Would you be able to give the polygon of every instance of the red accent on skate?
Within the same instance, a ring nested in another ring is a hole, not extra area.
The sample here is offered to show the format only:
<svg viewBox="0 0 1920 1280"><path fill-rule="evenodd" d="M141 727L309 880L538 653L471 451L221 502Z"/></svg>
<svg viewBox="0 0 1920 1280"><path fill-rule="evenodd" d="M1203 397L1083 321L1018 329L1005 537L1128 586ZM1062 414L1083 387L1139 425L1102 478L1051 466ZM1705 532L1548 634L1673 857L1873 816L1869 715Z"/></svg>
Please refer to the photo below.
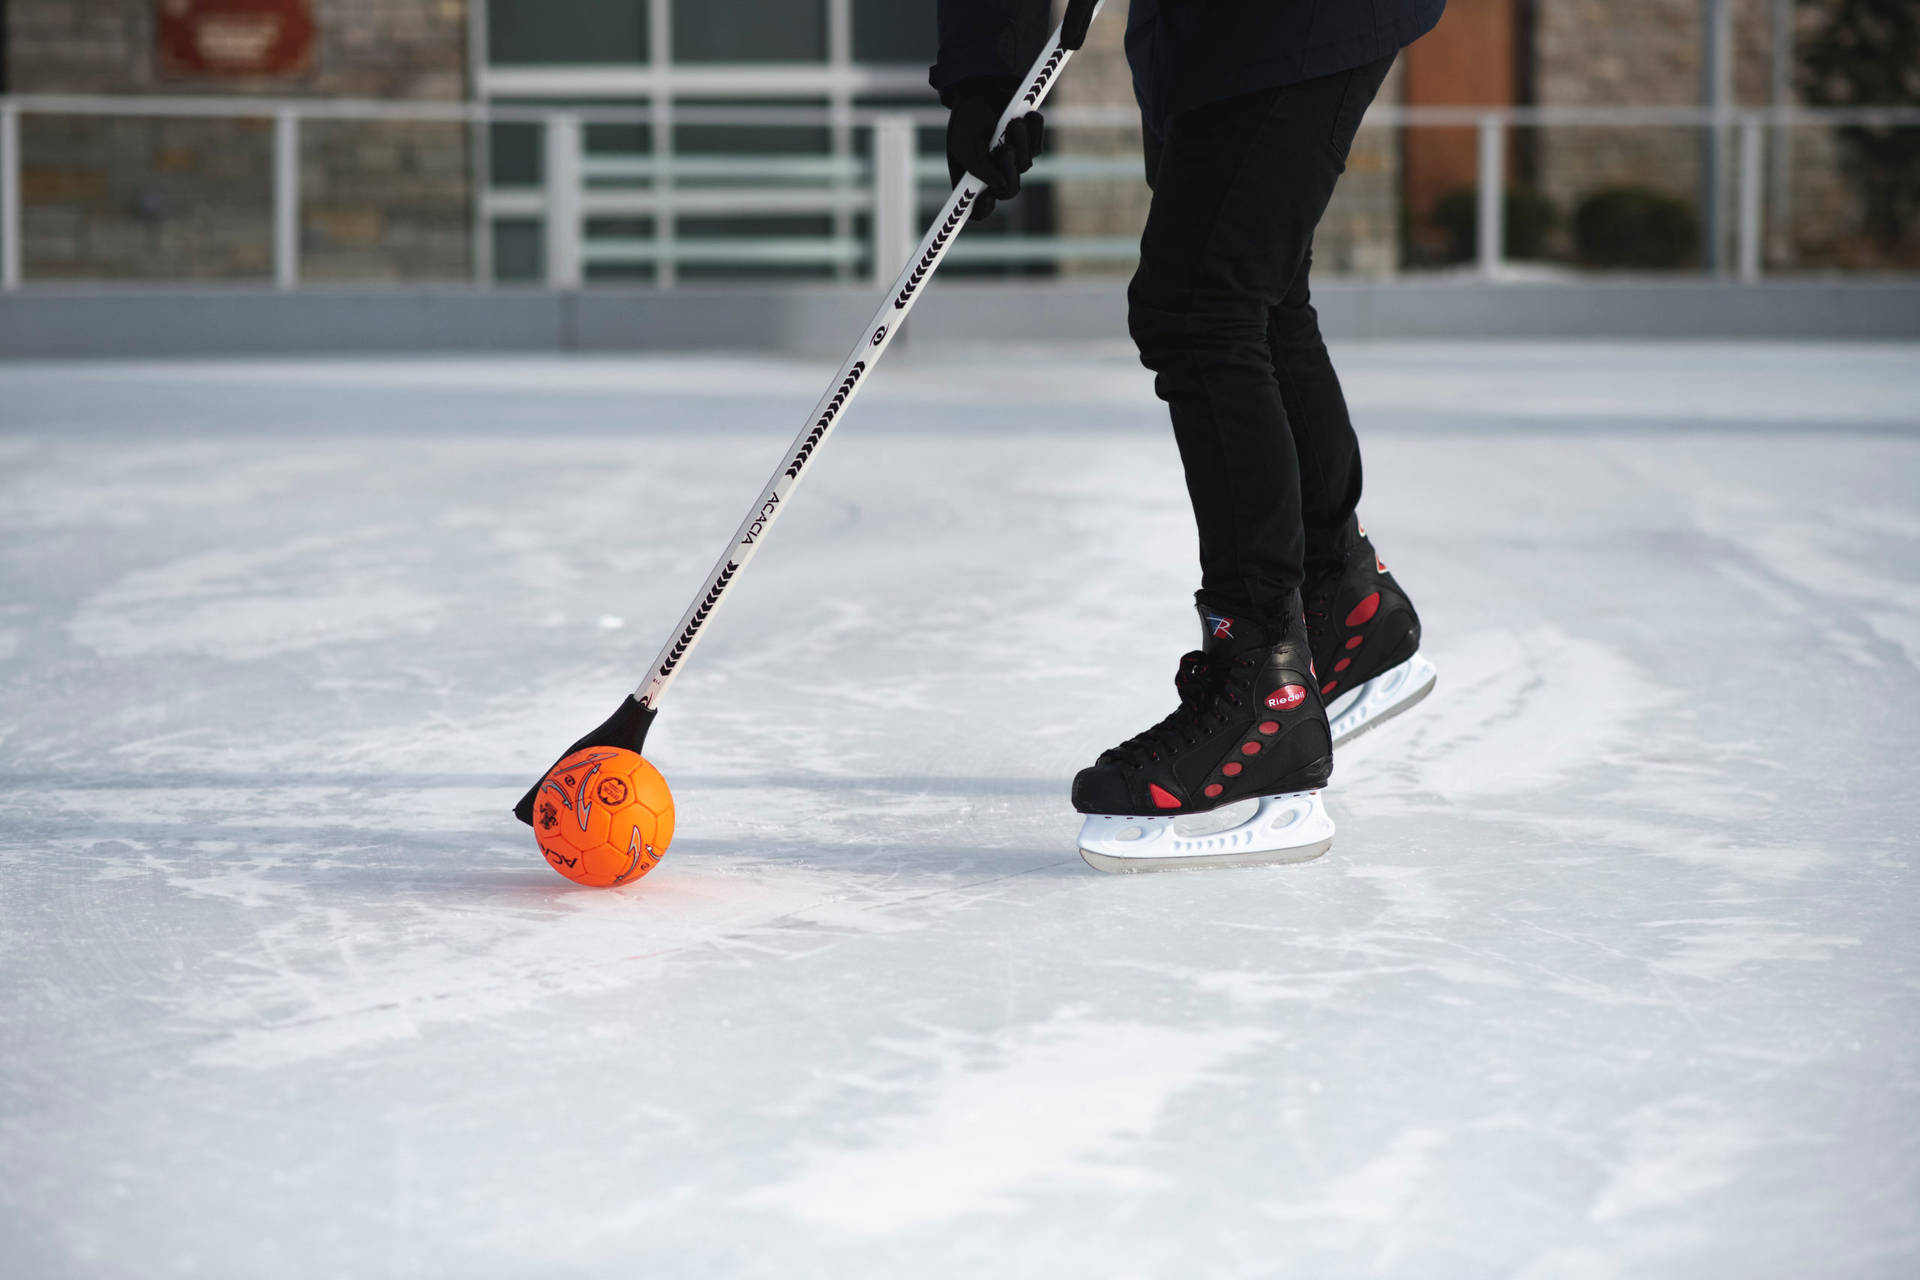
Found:
<svg viewBox="0 0 1920 1280"><path fill-rule="evenodd" d="M1175 809L1181 807L1182 802L1156 784L1149 784L1149 794L1156 807L1164 809Z"/></svg>
<svg viewBox="0 0 1920 1280"><path fill-rule="evenodd" d="M1380 593L1376 591L1361 601L1345 618L1345 626L1352 627L1362 625L1372 619L1377 611L1380 601Z"/></svg>
<svg viewBox="0 0 1920 1280"><path fill-rule="evenodd" d="M1287 711L1300 706L1306 699L1307 691L1304 687L1297 685L1287 685L1268 695L1264 702L1270 710Z"/></svg>
<svg viewBox="0 0 1920 1280"><path fill-rule="evenodd" d="M1334 669L1336 673L1346 670L1351 664L1351 658L1341 658L1335 665Z"/></svg>
<svg viewBox="0 0 1920 1280"><path fill-rule="evenodd" d="M1353 650L1361 647L1364 637L1360 636L1354 636L1345 643L1345 648L1349 650Z"/></svg>
<svg viewBox="0 0 1920 1280"><path fill-rule="evenodd" d="M1362 524L1356 519L1356 527L1359 537L1366 537L1366 532L1363 524Z"/></svg>
<svg viewBox="0 0 1920 1280"><path fill-rule="evenodd" d="M1321 691L1324 696L1332 693L1338 683L1338 679L1329 681L1323 685Z"/></svg>
<svg viewBox="0 0 1920 1280"><path fill-rule="evenodd" d="M1264 721L1259 724L1258 731L1263 734L1270 735L1277 732L1279 725L1277 721Z"/></svg>
<svg viewBox="0 0 1920 1280"><path fill-rule="evenodd" d="M1384 575L1388 570L1383 561L1376 554L1376 571Z"/></svg>
<svg viewBox="0 0 1920 1280"><path fill-rule="evenodd" d="M1221 784L1209 784L1204 790L1204 794L1209 798L1213 798L1217 797L1225 790Z"/></svg>
<svg viewBox="0 0 1920 1280"><path fill-rule="evenodd" d="M1241 750L1244 755L1251 756L1256 755L1262 750L1262 744L1256 741L1250 741L1242 745Z"/></svg>
<svg viewBox="0 0 1920 1280"><path fill-rule="evenodd" d="M1239 775L1243 771L1243 766L1238 762L1231 762L1231 761L1222 766L1222 772L1227 776L1231 777Z"/></svg>

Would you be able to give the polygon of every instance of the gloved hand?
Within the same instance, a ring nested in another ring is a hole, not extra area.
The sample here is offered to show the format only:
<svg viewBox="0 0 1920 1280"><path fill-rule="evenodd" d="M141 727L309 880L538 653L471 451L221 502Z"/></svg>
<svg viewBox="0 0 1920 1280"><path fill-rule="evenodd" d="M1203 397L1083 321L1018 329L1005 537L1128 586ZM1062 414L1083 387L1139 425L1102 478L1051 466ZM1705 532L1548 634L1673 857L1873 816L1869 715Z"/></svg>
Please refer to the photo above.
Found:
<svg viewBox="0 0 1920 1280"><path fill-rule="evenodd" d="M964 173L971 173L986 183L986 190L974 205L972 219L983 219L991 214L999 200L1014 198L1020 190L1020 179L1042 148L1043 120L1039 112L1030 112L1014 121L1000 147L988 150L1001 115L1020 85L1012 79L976 78L951 87L947 94L951 110L945 139L951 180L957 184Z"/></svg>
<svg viewBox="0 0 1920 1280"><path fill-rule="evenodd" d="M1061 46L1069 50L1079 50L1082 46L1089 29L1098 0L1068 0L1061 28Z"/></svg>

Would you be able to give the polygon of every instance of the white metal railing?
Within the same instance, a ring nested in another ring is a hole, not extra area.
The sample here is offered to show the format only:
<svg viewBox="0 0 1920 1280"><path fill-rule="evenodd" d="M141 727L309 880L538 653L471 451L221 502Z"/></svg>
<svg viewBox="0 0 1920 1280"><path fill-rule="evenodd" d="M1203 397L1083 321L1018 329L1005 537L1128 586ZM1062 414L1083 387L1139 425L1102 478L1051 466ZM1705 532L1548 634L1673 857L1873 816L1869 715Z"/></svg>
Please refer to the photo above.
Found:
<svg viewBox="0 0 1920 1280"><path fill-rule="evenodd" d="M24 95L0 98L0 289L17 289L23 281L20 119L30 115L253 119L272 122L273 281L282 290L300 286L301 132L308 121L537 125L543 130L544 172L537 187L495 187L483 177L475 183L479 226L514 217L542 222L548 286L578 289L591 265L651 265L669 286L679 265L812 265L865 270L874 281L891 279L917 240L923 201L946 194L945 160L918 154L917 130L945 122L936 108L704 107L663 99L649 106L548 107L487 102L399 102L335 99ZM1681 127L1737 133L1733 257L1738 278L1755 281L1762 275L1767 135L1796 128L1855 124L1920 126L1920 109L1714 109L1694 107L1406 107L1378 103L1365 117L1368 128L1469 127L1478 130L1476 264L1489 280L1503 277L1505 161L1509 130L1527 127ZM868 154L732 155L676 152L674 125L866 129L873 140ZM956 260L1006 264L1073 261L1129 261L1138 250L1132 237L1044 235L969 236L953 249ZM828 234L746 238L686 236L677 225L682 217L829 214L835 222ZM1057 152L1037 160L1030 181L1126 180L1140 173L1139 154L1096 156ZM590 153L585 130L595 124L640 125L650 131L651 154ZM1139 118L1131 108L1063 107L1047 113L1053 129L1130 126ZM651 219L652 236L589 235L592 219ZM869 219L867 235L853 234L857 215Z"/></svg>
<svg viewBox="0 0 1920 1280"><path fill-rule="evenodd" d="M19 111L13 103L0 100L0 289L11 290L19 288L22 278L21 151L19 131Z"/></svg>

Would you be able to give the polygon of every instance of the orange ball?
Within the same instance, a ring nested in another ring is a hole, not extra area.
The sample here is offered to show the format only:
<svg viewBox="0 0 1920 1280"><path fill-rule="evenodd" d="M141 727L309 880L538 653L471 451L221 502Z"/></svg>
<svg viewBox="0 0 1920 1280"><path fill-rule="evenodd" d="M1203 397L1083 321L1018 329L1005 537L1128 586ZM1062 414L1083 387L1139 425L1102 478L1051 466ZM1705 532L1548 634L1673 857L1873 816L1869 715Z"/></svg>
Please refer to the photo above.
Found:
<svg viewBox="0 0 1920 1280"><path fill-rule="evenodd" d="M595 888L621 885L642 878L657 865L670 844L674 828L674 808L668 785L655 767L638 753L620 748L596 747L578 751L557 763L540 784L534 809L534 827L539 846L548 863L564 877Z"/></svg>

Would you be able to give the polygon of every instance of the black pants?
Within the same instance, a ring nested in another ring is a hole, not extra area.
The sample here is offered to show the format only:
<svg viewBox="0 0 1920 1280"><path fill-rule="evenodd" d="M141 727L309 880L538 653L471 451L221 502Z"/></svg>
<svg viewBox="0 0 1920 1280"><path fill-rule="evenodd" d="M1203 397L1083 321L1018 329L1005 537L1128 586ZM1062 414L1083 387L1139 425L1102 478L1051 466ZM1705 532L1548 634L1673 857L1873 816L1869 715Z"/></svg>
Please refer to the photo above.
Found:
<svg viewBox="0 0 1920 1280"><path fill-rule="evenodd" d="M1237 97L1172 117L1163 140L1147 134L1149 179L1154 195L1130 292L1130 328L1144 364L1156 373L1156 394L1168 403L1198 527L1203 584L1197 597L1210 608L1277 618L1311 565L1340 558L1363 484L1358 442L1308 294L1312 239L1345 164L1359 121L1393 63L1389 58L1328 77Z"/></svg>

